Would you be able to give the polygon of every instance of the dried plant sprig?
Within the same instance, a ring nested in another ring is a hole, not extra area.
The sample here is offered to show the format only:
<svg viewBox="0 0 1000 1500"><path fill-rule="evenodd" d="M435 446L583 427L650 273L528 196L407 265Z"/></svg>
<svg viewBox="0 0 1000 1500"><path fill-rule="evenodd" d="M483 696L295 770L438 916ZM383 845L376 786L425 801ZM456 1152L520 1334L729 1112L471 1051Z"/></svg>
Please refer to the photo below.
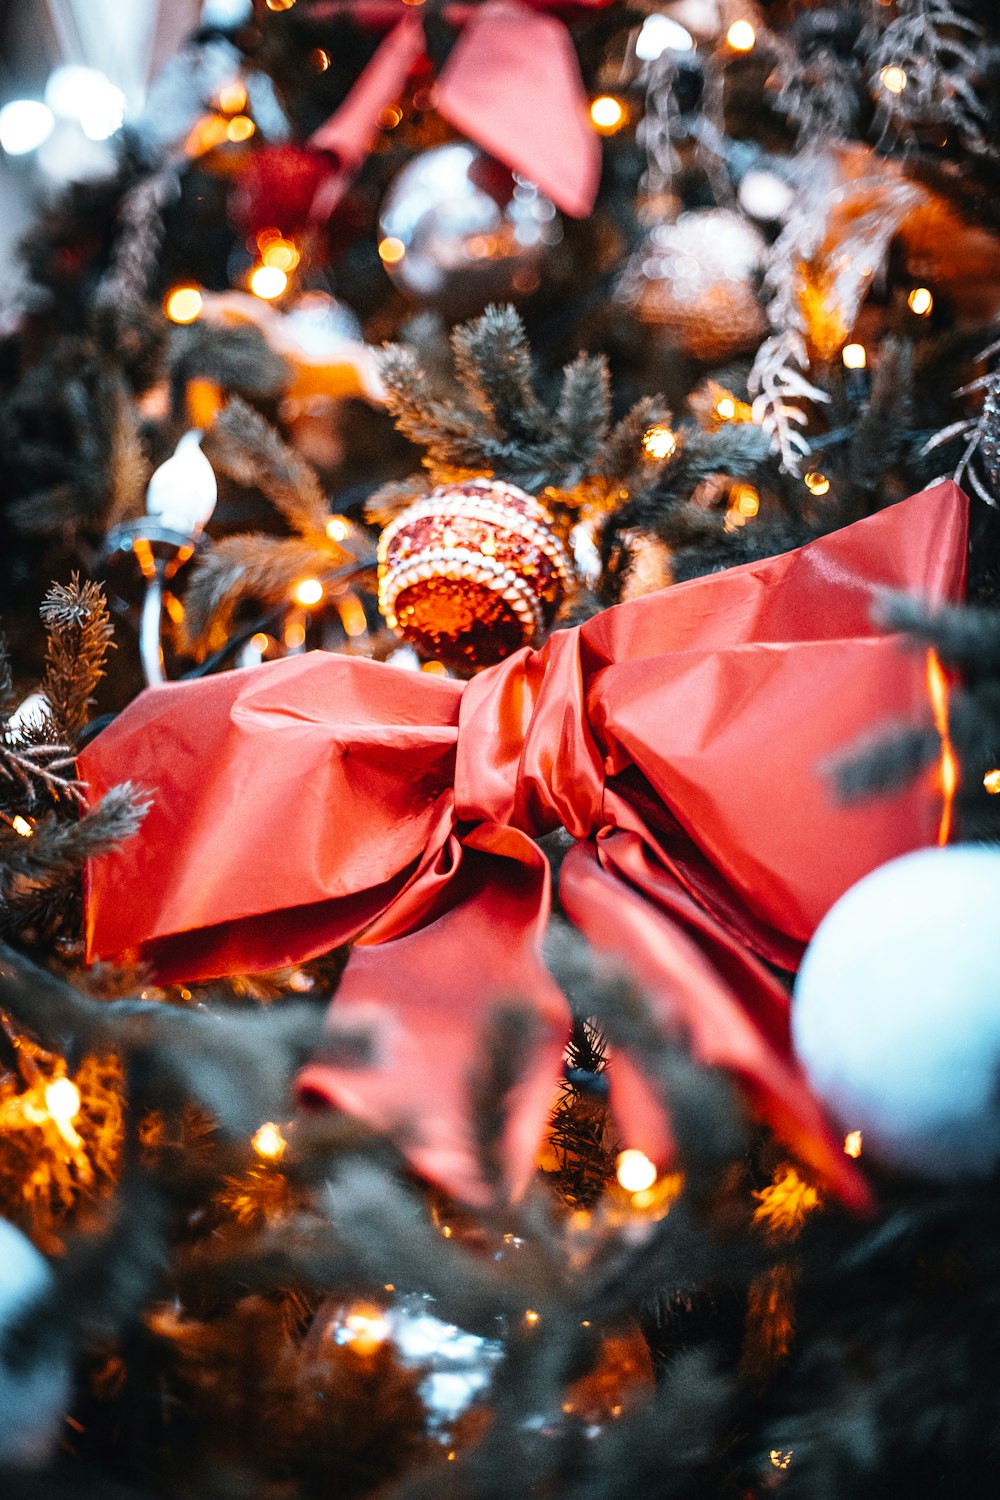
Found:
<svg viewBox="0 0 1000 1500"><path fill-rule="evenodd" d="M75 573L68 585L54 584L45 597L40 613L48 635L45 676L41 688L48 703L54 735L74 743L87 722L96 687L104 675L107 653L112 647L113 631L103 593L99 585L89 580L82 583Z"/></svg>

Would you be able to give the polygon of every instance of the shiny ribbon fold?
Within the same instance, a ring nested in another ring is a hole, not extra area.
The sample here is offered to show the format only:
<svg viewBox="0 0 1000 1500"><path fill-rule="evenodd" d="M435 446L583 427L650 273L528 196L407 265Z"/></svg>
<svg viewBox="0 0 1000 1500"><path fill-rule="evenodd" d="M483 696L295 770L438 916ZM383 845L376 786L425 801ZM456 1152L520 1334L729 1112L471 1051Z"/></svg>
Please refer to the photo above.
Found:
<svg viewBox="0 0 1000 1500"><path fill-rule="evenodd" d="M684 1032L698 1061L732 1072L755 1110L850 1203L864 1202L866 1186L826 1123L791 1053L787 994L767 964L793 968L822 915L849 886L880 863L934 839L938 797L928 781L861 807L837 806L819 764L882 721L926 710L921 657L870 626L871 603L881 588L915 591L933 603L961 599L965 581L967 498L949 481L791 553L700 578L615 607L462 683L322 652L142 693L84 752L80 769L95 798L126 777L155 794L140 834L88 868L88 955L145 959L164 982L260 971L307 960L345 941L356 943L329 1016L332 1029L376 1020L375 1065L357 1069L314 1060L299 1080L303 1099L343 1108L399 1135L414 1166L461 1198L481 1200L468 1089L489 1005L503 999L530 1003L536 1023L531 1058L511 1112L504 1150L512 1193L528 1181L559 1075L569 1011L540 957L549 904L549 865L533 839L561 826L577 840L560 868L560 896L567 915L595 948L619 957L642 985L664 1030ZM629 1055L613 1058L611 1099L622 1140L663 1164L670 1152L669 1125Z"/></svg>
<svg viewBox="0 0 1000 1500"><path fill-rule="evenodd" d="M433 85L432 98L435 111L454 128L537 187L570 216L584 218L592 210L600 183L601 147L588 118L588 100L570 36L561 21L515 0L489 0L481 6L445 5L444 18L462 26L460 36ZM313 213L329 214L368 154L380 130L380 115L400 98L409 77L426 56L423 18L414 8L382 5L355 7L356 18L389 19L393 27L337 111L312 135L309 145L334 154L339 170L321 187ZM583 0L584 5L602 5L609 0Z"/></svg>

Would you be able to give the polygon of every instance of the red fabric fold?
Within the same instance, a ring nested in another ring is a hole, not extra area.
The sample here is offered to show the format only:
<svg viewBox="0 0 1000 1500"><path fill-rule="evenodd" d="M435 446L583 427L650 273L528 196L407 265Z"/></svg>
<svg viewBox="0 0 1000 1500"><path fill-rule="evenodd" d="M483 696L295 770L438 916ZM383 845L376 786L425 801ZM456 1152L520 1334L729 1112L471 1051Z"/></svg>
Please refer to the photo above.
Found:
<svg viewBox="0 0 1000 1500"><path fill-rule="evenodd" d="M513 0L491 0L476 8L446 7L446 17L464 26L433 90L434 108L448 123L514 171L529 179L562 210L575 217L586 217L593 207L599 186L601 147L588 118L588 102L572 42L563 23ZM399 5L396 23L338 110L311 136L310 145L335 154L340 169L320 191L316 212L329 213L377 138L382 110L398 100L412 71L425 55L423 19Z"/></svg>
<svg viewBox="0 0 1000 1500"><path fill-rule="evenodd" d="M301 1080L305 1096L352 1109L382 1129L396 1129L420 1171L465 1198L481 1195L471 1131L470 1072L492 1004L503 999L529 1003L537 1021L537 1049L513 1111L506 1154L511 1191L524 1185L551 1101L568 1014L539 957L549 898L545 861L531 839L562 825L581 843L565 862L560 890L568 913L595 946L619 955L646 988L667 1032L684 1031L699 1059L732 1072L755 1109L849 1201L861 1202L864 1184L831 1136L790 1052L786 993L754 955L790 965L833 900L878 863L933 840L940 808L931 779L860 809L836 806L819 764L885 718L927 712L921 658L868 624L874 594L885 586L919 593L934 603L963 597L968 501L948 482L797 551L632 600L460 684L344 656L317 654L143 693L84 753L80 768L95 798L126 777L154 792L154 806L138 836L88 869L87 940L91 958L127 954L150 961L162 979L188 980L303 961L347 940L357 942L330 1018L378 1013L384 1042L372 1069L350 1069L317 1059ZM663 1161L670 1130L628 1058L617 1058L613 1099L624 1137Z"/></svg>

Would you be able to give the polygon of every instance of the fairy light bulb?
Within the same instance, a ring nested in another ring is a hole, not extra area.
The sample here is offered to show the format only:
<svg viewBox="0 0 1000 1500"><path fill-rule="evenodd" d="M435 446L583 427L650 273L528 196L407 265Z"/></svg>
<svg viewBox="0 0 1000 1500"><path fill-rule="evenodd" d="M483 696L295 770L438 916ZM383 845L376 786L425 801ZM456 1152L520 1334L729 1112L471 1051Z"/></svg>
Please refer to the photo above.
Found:
<svg viewBox="0 0 1000 1500"><path fill-rule="evenodd" d="M247 115L239 114L230 119L227 124L226 131L227 138L231 142L242 142L251 138L255 132L255 124Z"/></svg>
<svg viewBox="0 0 1000 1500"><path fill-rule="evenodd" d="M859 1130L854 1130L845 1135L844 1145L843 1149L845 1154L854 1159L860 1158L862 1151L862 1132Z"/></svg>
<svg viewBox="0 0 1000 1500"><path fill-rule="evenodd" d="M200 447L203 434L200 429L192 429L182 436L173 454L151 475L146 496L146 508L149 515L158 517L165 526L186 535L195 535L201 531L213 514L217 500L217 483L215 473Z"/></svg>
<svg viewBox="0 0 1000 1500"><path fill-rule="evenodd" d="M865 347L859 343L849 343L842 349L842 360L845 367L851 370L857 370L864 369L867 364L867 353Z"/></svg>
<svg viewBox="0 0 1000 1500"><path fill-rule="evenodd" d="M51 1081L45 1088L45 1107L60 1133L69 1145L76 1147L82 1144L81 1138L72 1124L79 1114L81 1105L81 1095L77 1086L70 1078L60 1077Z"/></svg>
<svg viewBox="0 0 1000 1500"><path fill-rule="evenodd" d="M341 1341L349 1345L357 1354L365 1356L373 1354L389 1337L391 1329L382 1309L371 1303L356 1303L348 1312L344 1319Z"/></svg>
<svg viewBox="0 0 1000 1500"><path fill-rule="evenodd" d="M286 1149L286 1141L279 1127L273 1122L266 1122L258 1128L253 1137L251 1144L256 1154L264 1160L274 1162L280 1160Z"/></svg>
<svg viewBox="0 0 1000 1500"><path fill-rule="evenodd" d="M996 795L1000 794L1000 769L994 769L989 771L984 775L983 784L986 791L989 795ZM15 825L17 821L15 818Z"/></svg>
<svg viewBox="0 0 1000 1500"><path fill-rule="evenodd" d="M624 108L620 101L611 95L603 95L593 100L590 109L591 122L600 133L614 134L624 125L626 117Z"/></svg>
<svg viewBox="0 0 1000 1500"><path fill-rule="evenodd" d="M263 300L274 300L286 290L288 279L286 272L276 266L264 264L255 269L250 278L250 288L254 295Z"/></svg>
<svg viewBox="0 0 1000 1500"><path fill-rule="evenodd" d="M182 286L174 289L168 294L164 306L165 315L172 321L178 324L187 324L197 320L203 308L203 299L200 290L193 286Z"/></svg>
<svg viewBox="0 0 1000 1500"><path fill-rule="evenodd" d="M907 75L904 69L896 65L885 66L880 72L879 79L882 87L888 92L894 95L900 95L907 86Z"/></svg>
<svg viewBox="0 0 1000 1500"><path fill-rule="evenodd" d="M822 496L828 493L831 487L830 481L825 474L817 470L810 470L805 474L803 482L813 496Z"/></svg>
<svg viewBox="0 0 1000 1500"><path fill-rule="evenodd" d="M616 1176L619 1184L626 1192L633 1193L642 1192L650 1188L656 1180L657 1172L656 1166L642 1151L635 1149L626 1149L619 1154L616 1163Z"/></svg>
<svg viewBox="0 0 1000 1500"><path fill-rule="evenodd" d="M740 19L732 23L727 32L726 39L727 43L732 50L745 53L753 49L756 41L756 33L752 24L747 19Z"/></svg>
<svg viewBox="0 0 1000 1500"><path fill-rule="evenodd" d="M244 110L248 100L247 92L242 82L236 80L220 88L218 95L218 107L227 114L235 115L240 113Z"/></svg>
<svg viewBox="0 0 1000 1500"><path fill-rule="evenodd" d="M297 603L305 607L311 607L316 605L322 600L324 593L323 585L318 579L308 578L299 582L294 589L293 597Z"/></svg>
<svg viewBox="0 0 1000 1500"><path fill-rule="evenodd" d="M265 267L275 268L286 274L292 271L298 266L300 259L300 254L294 243L281 237L269 240L262 249L261 258Z"/></svg>
<svg viewBox="0 0 1000 1500"><path fill-rule="evenodd" d="M931 291L925 287L919 287L912 290L907 299L910 310L917 316L928 316L933 309L934 301Z"/></svg>
<svg viewBox="0 0 1000 1500"><path fill-rule="evenodd" d="M331 540L338 543L344 541L349 534L350 524L345 517L338 515L332 517L327 521L325 529L327 537Z"/></svg>
<svg viewBox="0 0 1000 1500"><path fill-rule="evenodd" d="M402 240L394 236L387 236L380 241L378 247L378 253L382 261L389 265L396 264L402 260L407 252Z"/></svg>
<svg viewBox="0 0 1000 1500"><path fill-rule="evenodd" d="M11 828L21 836L27 838L31 837L33 833L32 825L22 815L16 814L11 821Z"/></svg>
<svg viewBox="0 0 1000 1500"><path fill-rule="evenodd" d="M735 399L729 396L724 396L717 401L716 408L716 413L720 419L727 421L731 420L735 417L737 409Z"/></svg>
<svg viewBox="0 0 1000 1500"><path fill-rule="evenodd" d="M662 460L671 457L677 448L677 440L675 435L669 427L662 424L656 424L647 429L642 438L642 444L644 451L651 459Z"/></svg>

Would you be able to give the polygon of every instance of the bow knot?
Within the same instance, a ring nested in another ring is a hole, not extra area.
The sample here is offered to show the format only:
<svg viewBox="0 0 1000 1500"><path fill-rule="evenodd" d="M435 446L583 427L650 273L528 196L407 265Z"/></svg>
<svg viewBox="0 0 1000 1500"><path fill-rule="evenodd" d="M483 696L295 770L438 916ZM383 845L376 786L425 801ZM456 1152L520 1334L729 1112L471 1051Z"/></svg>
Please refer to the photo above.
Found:
<svg viewBox="0 0 1000 1500"><path fill-rule="evenodd" d="M459 821L490 822L515 827L535 838L561 827L577 840L592 837L603 827L604 757L589 726L579 633L556 632L539 652L524 648L509 659L481 673L466 685L461 702L455 778L455 810Z"/></svg>

